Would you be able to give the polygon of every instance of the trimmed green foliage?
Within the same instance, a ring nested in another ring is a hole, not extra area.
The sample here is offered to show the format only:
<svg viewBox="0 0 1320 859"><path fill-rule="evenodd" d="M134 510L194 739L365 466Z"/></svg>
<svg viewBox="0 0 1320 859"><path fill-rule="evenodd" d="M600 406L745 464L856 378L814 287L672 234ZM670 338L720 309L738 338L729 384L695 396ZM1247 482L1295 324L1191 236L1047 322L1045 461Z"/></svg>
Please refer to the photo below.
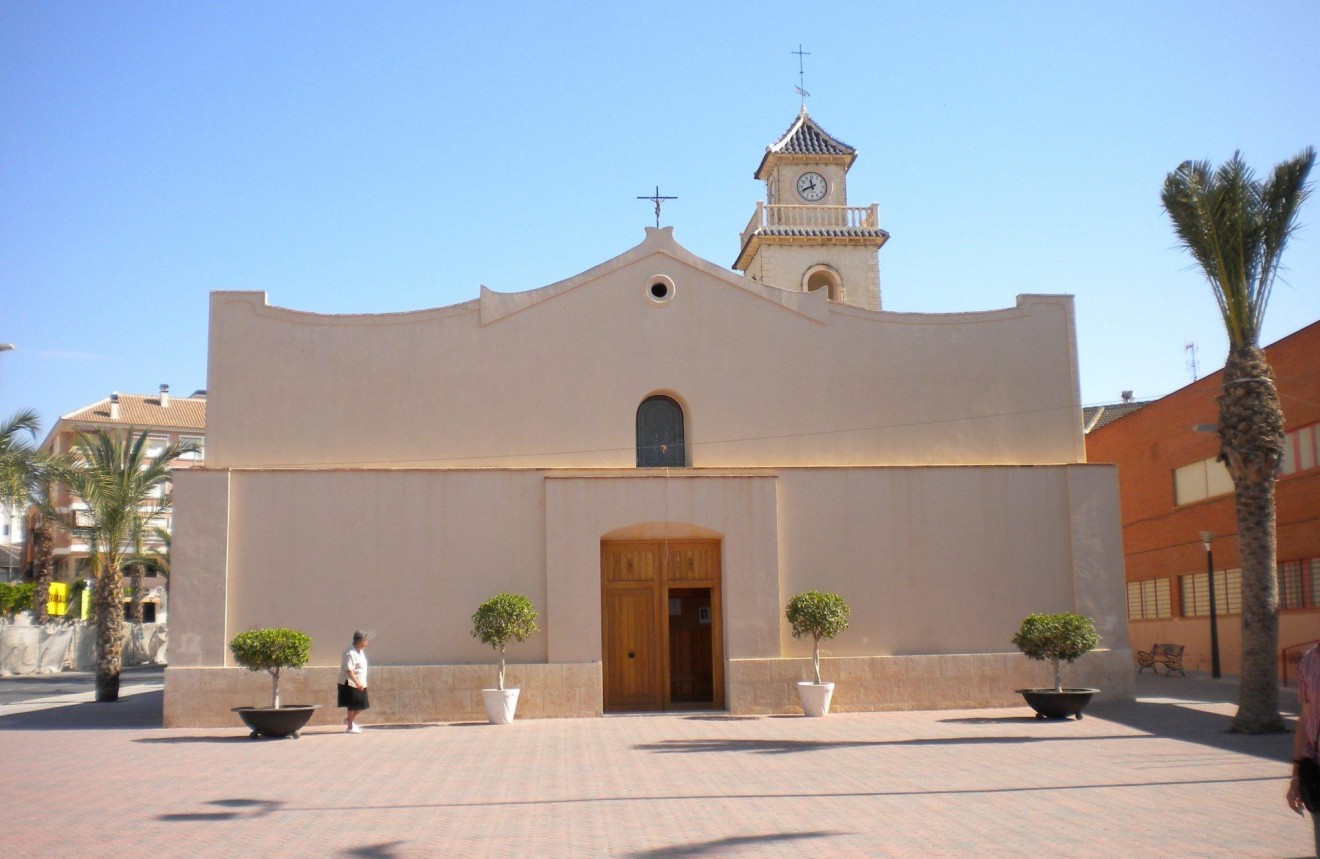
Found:
<svg viewBox="0 0 1320 859"><path fill-rule="evenodd" d="M32 609L35 583L0 583L0 614L9 615Z"/></svg>
<svg viewBox="0 0 1320 859"><path fill-rule="evenodd" d="M1019 630L1012 638L1012 643L1031 659L1052 662L1054 669L1054 688L1060 691L1059 664L1061 660L1071 663L1097 646L1100 640L1092 618L1072 613L1032 614L1024 619Z"/></svg>
<svg viewBox="0 0 1320 859"><path fill-rule="evenodd" d="M832 639L849 627L850 607L840 595L811 590L792 597L786 607L786 617L792 627L794 637L799 638L809 635L813 638L813 664L816 684L821 683L819 659L819 641Z"/></svg>
<svg viewBox="0 0 1320 859"><path fill-rule="evenodd" d="M538 616L530 599L521 594L501 593L483 602L472 616L472 636L491 646L499 651L500 657L497 688L504 690L505 666L505 648L510 641L523 641L540 630L535 621Z"/></svg>
<svg viewBox="0 0 1320 859"><path fill-rule="evenodd" d="M303 632L286 628L265 628L238 633L228 645L237 664L251 671L267 670L273 677L272 708L280 707L279 690L280 670L286 668L299 669L305 666L310 658L311 638Z"/></svg>

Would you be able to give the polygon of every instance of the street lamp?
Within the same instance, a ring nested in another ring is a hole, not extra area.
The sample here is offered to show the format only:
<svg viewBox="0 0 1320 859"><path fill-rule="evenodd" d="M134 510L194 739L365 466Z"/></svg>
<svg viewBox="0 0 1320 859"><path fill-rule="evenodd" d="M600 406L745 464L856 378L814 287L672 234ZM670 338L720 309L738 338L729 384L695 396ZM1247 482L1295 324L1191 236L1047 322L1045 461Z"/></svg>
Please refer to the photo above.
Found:
<svg viewBox="0 0 1320 859"><path fill-rule="evenodd" d="M1200 537L1206 552L1209 589L1210 635L1212 677L1217 679L1221 677L1217 625L1217 617L1212 546L1212 541L1217 536L1214 532L1202 531Z"/></svg>

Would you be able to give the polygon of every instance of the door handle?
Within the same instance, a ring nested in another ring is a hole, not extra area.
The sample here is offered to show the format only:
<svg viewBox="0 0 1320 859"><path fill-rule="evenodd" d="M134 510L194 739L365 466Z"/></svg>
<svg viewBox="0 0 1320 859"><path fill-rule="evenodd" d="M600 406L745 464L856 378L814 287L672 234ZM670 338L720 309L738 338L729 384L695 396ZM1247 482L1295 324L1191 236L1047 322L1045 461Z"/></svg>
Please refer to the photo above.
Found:
<svg viewBox="0 0 1320 859"><path fill-rule="evenodd" d="M635 658L635 652L630 651L628 654L628 658L631 659Z"/></svg>

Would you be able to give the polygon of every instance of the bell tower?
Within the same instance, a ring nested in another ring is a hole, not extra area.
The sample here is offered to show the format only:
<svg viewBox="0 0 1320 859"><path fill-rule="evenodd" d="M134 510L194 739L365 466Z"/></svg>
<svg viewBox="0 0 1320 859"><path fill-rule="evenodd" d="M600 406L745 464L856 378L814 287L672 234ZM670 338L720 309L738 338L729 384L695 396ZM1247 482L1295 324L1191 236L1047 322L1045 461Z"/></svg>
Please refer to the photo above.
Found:
<svg viewBox="0 0 1320 859"><path fill-rule="evenodd" d="M786 133L768 147L754 177L766 182L766 200L760 203L741 237L741 248L733 268L762 283L793 291L826 290L829 300L872 310L880 310L878 252L890 235L878 225L878 206L854 207L847 205L846 176L857 156L857 150L827 133L809 116L804 106Z"/></svg>

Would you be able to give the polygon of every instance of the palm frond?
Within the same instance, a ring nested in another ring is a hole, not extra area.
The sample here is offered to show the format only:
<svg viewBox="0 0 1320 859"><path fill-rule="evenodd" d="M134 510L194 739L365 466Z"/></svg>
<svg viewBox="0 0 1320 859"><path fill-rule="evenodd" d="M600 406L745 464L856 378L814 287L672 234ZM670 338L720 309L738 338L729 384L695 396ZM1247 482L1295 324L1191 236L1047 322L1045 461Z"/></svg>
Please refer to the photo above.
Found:
<svg viewBox="0 0 1320 859"><path fill-rule="evenodd" d="M1316 155L1310 147L1295 158L1277 166L1270 180L1261 183L1239 153L1213 171L1207 161L1186 161L1166 177L1160 199L1172 222L1180 245L1191 254L1211 285L1232 345L1256 345L1283 250L1296 228L1296 216L1309 191L1306 180Z"/></svg>

